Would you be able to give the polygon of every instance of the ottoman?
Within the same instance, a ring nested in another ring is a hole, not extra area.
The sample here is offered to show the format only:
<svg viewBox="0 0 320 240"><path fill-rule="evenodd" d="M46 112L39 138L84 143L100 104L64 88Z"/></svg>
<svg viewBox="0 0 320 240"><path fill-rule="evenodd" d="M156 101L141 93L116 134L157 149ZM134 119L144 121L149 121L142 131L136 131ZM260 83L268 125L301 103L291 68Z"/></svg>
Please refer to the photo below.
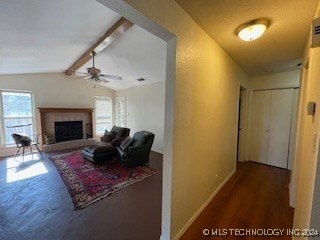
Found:
<svg viewBox="0 0 320 240"><path fill-rule="evenodd" d="M96 143L98 144L88 146L83 149L82 154L85 160L87 160L95 164L98 163L100 163L104 161L111 160L113 156L114 151L114 147L110 144L106 143Z"/></svg>

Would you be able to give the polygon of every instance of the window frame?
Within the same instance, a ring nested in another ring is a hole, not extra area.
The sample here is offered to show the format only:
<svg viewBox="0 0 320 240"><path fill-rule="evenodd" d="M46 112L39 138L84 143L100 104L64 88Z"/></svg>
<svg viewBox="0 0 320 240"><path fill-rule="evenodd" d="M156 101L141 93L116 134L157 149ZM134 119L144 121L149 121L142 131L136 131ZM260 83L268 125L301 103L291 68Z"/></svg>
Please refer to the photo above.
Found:
<svg viewBox="0 0 320 240"><path fill-rule="evenodd" d="M4 115L4 111L2 95L5 92L10 93L29 94L30 94L31 102L31 110L32 116L30 117L24 117L26 118L30 118L31 120L32 128L31 130L33 135L36 131L35 111L35 107L34 94L32 91L18 90L0 89L0 143L2 147L11 147L15 144L13 142L11 143L7 143L5 139L6 139L6 135L5 137L6 132L5 125L5 121L6 117ZM18 118L24 118L22 117L15 117Z"/></svg>
<svg viewBox="0 0 320 240"><path fill-rule="evenodd" d="M115 121L117 126L122 127L127 127L127 104L126 97L124 96L117 96L115 102ZM120 112L122 111L119 111L118 103L122 101L124 104L124 111L123 109L124 114L123 115L121 120ZM123 123L125 124L122 124Z"/></svg>

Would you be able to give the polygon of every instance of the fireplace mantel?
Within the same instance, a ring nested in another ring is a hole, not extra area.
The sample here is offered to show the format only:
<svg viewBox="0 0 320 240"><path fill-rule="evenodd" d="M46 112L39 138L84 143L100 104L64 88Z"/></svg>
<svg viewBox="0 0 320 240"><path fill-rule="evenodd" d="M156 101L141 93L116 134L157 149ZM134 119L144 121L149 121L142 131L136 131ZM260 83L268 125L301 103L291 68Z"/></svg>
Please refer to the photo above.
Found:
<svg viewBox="0 0 320 240"><path fill-rule="evenodd" d="M41 115L43 113L56 112L85 112L92 113L94 109L92 108L38 108L38 109Z"/></svg>
<svg viewBox="0 0 320 240"><path fill-rule="evenodd" d="M90 123L92 125L93 122L92 115L94 109L92 108L38 108L38 109L40 113L41 126L42 140L43 145L45 142L45 135L49 133L45 130L49 128L48 127L49 122L47 121L46 120L46 115L51 114L61 114L68 115L68 113L80 114L84 113L87 114L88 118L88 122L86 123ZM92 133L92 128L91 131Z"/></svg>

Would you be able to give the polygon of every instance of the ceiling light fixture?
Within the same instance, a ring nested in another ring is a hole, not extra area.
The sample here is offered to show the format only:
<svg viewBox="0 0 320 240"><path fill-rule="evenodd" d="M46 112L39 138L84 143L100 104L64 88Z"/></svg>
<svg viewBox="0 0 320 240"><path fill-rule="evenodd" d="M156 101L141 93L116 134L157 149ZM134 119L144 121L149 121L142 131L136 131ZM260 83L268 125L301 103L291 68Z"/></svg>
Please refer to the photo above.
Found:
<svg viewBox="0 0 320 240"><path fill-rule="evenodd" d="M259 20L254 20L250 22L240 25L236 30L236 34L237 34L239 38L245 41L252 41L260 37L261 37L268 27L270 23L268 20L264 19L257 19Z"/></svg>

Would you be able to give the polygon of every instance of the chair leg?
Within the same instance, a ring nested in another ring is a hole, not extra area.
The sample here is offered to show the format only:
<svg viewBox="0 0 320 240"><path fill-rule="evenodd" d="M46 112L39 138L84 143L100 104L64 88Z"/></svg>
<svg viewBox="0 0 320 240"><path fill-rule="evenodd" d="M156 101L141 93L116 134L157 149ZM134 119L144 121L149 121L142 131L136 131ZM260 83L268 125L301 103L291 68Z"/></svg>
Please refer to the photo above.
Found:
<svg viewBox="0 0 320 240"><path fill-rule="evenodd" d="M43 157L41 152L40 149L39 149L37 144L35 144L36 147L41 156L42 157Z"/></svg>
<svg viewBox="0 0 320 240"><path fill-rule="evenodd" d="M25 146L23 146L22 149L22 162L24 162L25 148Z"/></svg>
<svg viewBox="0 0 320 240"><path fill-rule="evenodd" d="M21 148L22 147L18 147L18 149L16 153L17 156L19 152Z"/></svg>

